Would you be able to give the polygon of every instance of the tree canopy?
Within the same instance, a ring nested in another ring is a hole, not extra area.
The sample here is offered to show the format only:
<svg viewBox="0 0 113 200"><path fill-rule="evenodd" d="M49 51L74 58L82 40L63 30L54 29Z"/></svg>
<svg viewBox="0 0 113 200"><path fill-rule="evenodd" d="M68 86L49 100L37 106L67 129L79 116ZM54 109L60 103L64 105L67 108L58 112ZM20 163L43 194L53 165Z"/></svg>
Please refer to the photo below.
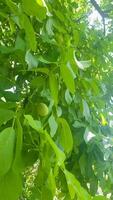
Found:
<svg viewBox="0 0 113 200"><path fill-rule="evenodd" d="M0 200L53 200L55 197L59 200L105 200L109 197L113 200L113 115L112 111L113 107L113 47L113 4L112 0L101 1L91 0L23 0L1 0L0 3L0 103ZM30 182L31 186L26 189L26 181Z"/></svg>

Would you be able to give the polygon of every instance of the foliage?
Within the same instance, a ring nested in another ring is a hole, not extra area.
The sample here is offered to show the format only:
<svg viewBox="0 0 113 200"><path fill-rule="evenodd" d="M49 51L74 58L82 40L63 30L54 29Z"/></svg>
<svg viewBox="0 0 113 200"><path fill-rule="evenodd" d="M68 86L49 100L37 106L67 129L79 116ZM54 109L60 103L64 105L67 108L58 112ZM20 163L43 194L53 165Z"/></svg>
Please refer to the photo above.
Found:
<svg viewBox="0 0 113 200"><path fill-rule="evenodd" d="M33 170L35 165L35 176L32 180L32 186L26 200L52 200L55 196L59 199L72 200L102 200L107 199L107 194L111 192L111 199L113 199L113 142L112 133L113 129L111 125L113 116L112 113L112 96L113 86L112 82L113 44L113 21L112 0L101 1L99 9L100 15L104 13L102 19L106 18L105 12L108 12L107 17L104 21L96 22L91 25L89 19L92 10L95 5L94 1L89 2L84 0L75 1L71 0L36 0L32 1L28 0L0 0L0 61L1 65L0 70L0 200L16 200L26 198L22 197L25 181L24 176L29 168ZM103 194L98 193L100 187ZM107 25L103 24L106 20Z"/></svg>

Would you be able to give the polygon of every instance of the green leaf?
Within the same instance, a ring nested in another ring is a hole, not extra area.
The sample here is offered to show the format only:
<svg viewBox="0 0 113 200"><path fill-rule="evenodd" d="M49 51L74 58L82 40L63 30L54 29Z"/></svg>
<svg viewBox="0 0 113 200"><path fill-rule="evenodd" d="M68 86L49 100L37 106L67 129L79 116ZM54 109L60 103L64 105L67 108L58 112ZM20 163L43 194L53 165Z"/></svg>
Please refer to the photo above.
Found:
<svg viewBox="0 0 113 200"><path fill-rule="evenodd" d="M49 61L45 59L42 55L38 55L37 57L38 61L39 61L46 64L55 63L50 61Z"/></svg>
<svg viewBox="0 0 113 200"><path fill-rule="evenodd" d="M56 75L51 72L50 73L49 78L49 82L51 94L53 98L55 105L59 104L58 103L58 90L59 92L57 77L56 79Z"/></svg>
<svg viewBox="0 0 113 200"><path fill-rule="evenodd" d="M6 3L12 12L13 13L16 15L19 14L19 10L18 9L17 4L10 0L5 0L6 2Z"/></svg>
<svg viewBox="0 0 113 200"><path fill-rule="evenodd" d="M91 177L89 183L90 181L90 192L93 196L94 195L97 193L98 187L98 178L95 176L93 176Z"/></svg>
<svg viewBox="0 0 113 200"><path fill-rule="evenodd" d="M13 20L10 18L9 19L10 31L12 35L14 33L16 28L15 29L15 24Z"/></svg>
<svg viewBox="0 0 113 200"><path fill-rule="evenodd" d="M14 152L12 151L14 151L15 139L15 132L13 128L11 127L4 129L0 134L0 176L2 176L6 174L9 170L11 167L11 166L13 159Z"/></svg>
<svg viewBox="0 0 113 200"><path fill-rule="evenodd" d="M39 53L37 57L40 62L47 64L51 64L52 63L57 64L60 54L59 49L55 46L57 45L52 45L48 46L48 47L47 51L43 52L44 53L40 55Z"/></svg>
<svg viewBox="0 0 113 200"><path fill-rule="evenodd" d="M40 67L34 67L29 69L29 71L33 71L38 73L38 72L42 74L45 74L49 76L49 69L45 67L41 67L41 68ZM41 77L41 76L40 77L39 76L34 78L34 79L37 79L38 82L38 79L43 79L43 83L44 83L44 79L45 79L45 77ZM37 58L35 57L37 61L37 65L38 65L38 61ZM39 83L41 85L41 84ZM34 64L35 64L35 63ZM36 66L36 65L35 65ZM38 84L37 85L38 85ZM43 84L42 85L43 85Z"/></svg>
<svg viewBox="0 0 113 200"><path fill-rule="evenodd" d="M85 70L91 66L91 61L90 60L86 61L78 61L74 55L75 62L80 69Z"/></svg>
<svg viewBox="0 0 113 200"><path fill-rule="evenodd" d="M85 123L84 123L80 121L74 121L73 126L73 127L77 128L86 127Z"/></svg>
<svg viewBox="0 0 113 200"><path fill-rule="evenodd" d="M35 72L39 72L44 74L49 75L49 69L45 67L39 68L40 67L34 69ZM43 79L44 80L44 76ZM43 81L43 82L44 82L45 81Z"/></svg>
<svg viewBox="0 0 113 200"><path fill-rule="evenodd" d="M65 99L68 105L70 105L72 102L72 98L70 94L68 88L65 93Z"/></svg>
<svg viewBox="0 0 113 200"><path fill-rule="evenodd" d="M66 158L65 154L59 149L55 143L51 138L49 134L45 131L45 135L47 140L53 149L56 155L57 161L57 165L59 166L63 166L61 165L65 162L64 161Z"/></svg>
<svg viewBox="0 0 113 200"><path fill-rule="evenodd" d="M16 39L15 45L15 49L18 50L25 51L25 41L18 35Z"/></svg>
<svg viewBox="0 0 113 200"><path fill-rule="evenodd" d="M83 115L87 121L89 121L91 117L89 107L86 101L84 100L82 100L83 106Z"/></svg>
<svg viewBox="0 0 113 200"><path fill-rule="evenodd" d="M18 92L18 94L11 91L3 91L1 92L3 96L6 100L8 103L8 101L11 102L18 102L19 101L21 97L20 96Z"/></svg>
<svg viewBox="0 0 113 200"><path fill-rule="evenodd" d="M51 137L55 137L54 136L57 130L58 126L54 116L52 115L51 115L48 121L49 122L50 132Z"/></svg>
<svg viewBox="0 0 113 200"><path fill-rule="evenodd" d="M79 162L81 173L84 177L86 172L87 159L86 155L87 154L83 153L80 158L79 161Z"/></svg>
<svg viewBox="0 0 113 200"><path fill-rule="evenodd" d="M61 142L60 140L62 147L63 147L65 152L68 153L70 153L72 151L73 147L73 139L71 131L69 126L66 120L62 118L58 118L60 119L58 120L61 126L61 129L59 130L60 132Z"/></svg>
<svg viewBox="0 0 113 200"><path fill-rule="evenodd" d="M51 168L47 181L47 185L48 189L51 191L53 198L55 196L56 188L55 177L54 177L52 169Z"/></svg>
<svg viewBox="0 0 113 200"><path fill-rule="evenodd" d="M44 84L45 82L44 77L40 76L39 77L35 77L31 82L31 88L41 88Z"/></svg>
<svg viewBox="0 0 113 200"><path fill-rule="evenodd" d="M0 90L5 90L10 88L14 86L14 84L11 80L6 77L0 75Z"/></svg>
<svg viewBox="0 0 113 200"><path fill-rule="evenodd" d="M36 121L35 121L31 115L24 115L26 120L27 120L29 125L34 129L37 131L40 131L41 130L40 126L38 126Z"/></svg>
<svg viewBox="0 0 113 200"><path fill-rule="evenodd" d="M55 14L59 19L60 21L64 23L65 21L65 17L62 12L59 11L61 10L54 10Z"/></svg>
<svg viewBox="0 0 113 200"><path fill-rule="evenodd" d="M29 125L41 135L43 136L44 134L47 141L48 141L50 145L53 149L56 155L57 161L58 166L61 166L63 163L65 159L66 158L64 153L59 149L55 143L47 132L48 131L45 131L39 127L31 115L25 115L25 119L28 121Z"/></svg>
<svg viewBox="0 0 113 200"><path fill-rule="evenodd" d="M53 26L61 33L67 34L65 33L67 33L65 29L65 27L63 27L59 20L55 19L54 20Z"/></svg>
<svg viewBox="0 0 113 200"><path fill-rule="evenodd" d="M79 32L76 30L74 30L73 33L74 42L76 46L78 46L80 38L79 37Z"/></svg>
<svg viewBox="0 0 113 200"><path fill-rule="evenodd" d="M44 1L42 0L36 0L36 1L39 5L43 7L44 5Z"/></svg>
<svg viewBox="0 0 113 200"><path fill-rule="evenodd" d="M16 107L16 103L14 102L6 102L0 101L0 109L7 109L5 110L10 109L11 109ZM12 110L12 112L13 112L13 111Z"/></svg>
<svg viewBox="0 0 113 200"><path fill-rule="evenodd" d="M29 49L26 53L25 58L26 63L27 61L28 66L28 70L32 70L30 69L35 68L38 66L38 61L36 57L30 53Z"/></svg>
<svg viewBox="0 0 113 200"><path fill-rule="evenodd" d="M107 198L106 197L99 195L101 196L97 196L93 197L93 200L107 200Z"/></svg>
<svg viewBox="0 0 113 200"><path fill-rule="evenodd" d="M70 173L70 172L65 169L64 173L66 177L68 187L71 198L72 199L74 199L76 193L78 196L80 193L80 183L75 179L74 175Z"/></svg>
<svg viewBox="0 0 113 200"><path fill-rule="evenodd" d="M36 16L38 19L39 20L41 21L45 19L46 15L46 8L40 5L40 1L39 3L38 0L33 0L35 1L29 0L22 0L23 9L25 13L32 16Z"/></svg>
<svg viewBox="0 0 113 200"><path fill-rule="evenodd" d="M22 191L22 179L20 175L16 173L12 172L14 171L9 171L5 176L0 179L0 199L3 200L15 200L19 199L20 196Z"/></svg>
<svg viewBox="0 0 113 200"><path fill-rule="evenodd" d="M69 191L70 195L72 200L75 198L75 194L77 195L78 199L79 200L91 200L90 196L84 188L82 188L79 182L74 176L74 175L65 169L64 168L64 173L66 178Z"/></svg>
<svg viewBox="0 0 113 200"><path fill-rule="evenodd" d="M13 118L14 118L15 113L13 111L5 109L0 108L0 126L3 124L7 123L7 122Z"/></svg>
<svg viewBox="0 0 113 200"><path fill-rule="evenodd" d="M69 68L67 68L69 67L65 65L61 65L60 69L61 75L65 84L66 84L66 86L73 95L75 92L75 85L73 75Z"/></svg>
<svg viewBox="0 0 113 200"><path fill-rule="evenodd" d="M0 45L0 52L4 54L7 54L12 53L16 50L15 49L14 47L8 47Z"/></svg>
<svg viewBox="0 0 113 200"><path fill-rule="evenodd" d="M46 25L46 29L49 36L52 37L54 35L53 28L53 22L54 22L52 18L49 18L47 21Z"/></svg>
<svg viewBox="0 0 113 200"><path fill-rule="evenodd" d="M17 170L15 171L19 170L20 172L21 168L21 164L22 160L20 159L22 159L21 155L22 157L21 152L22 154L23 139L23 130L19 119L17 117L16 122L16 131L15 129L16 133L16 144L15 151L15 155L13 163L13 170Z"/></svg>
<svg viewBox="0 0 113 200"><path fill-rule="evenodd" d="M28 44L28 48L34 51L36 50L36 44L37 46L36 38L33 26L32 25L32 24L29 19L24 13L23 16L22 14L20 19L21 19L22 28L25 30L26 38L26 39L28 43L27 46Z"/></svg>
<svg viewBox="0 0 113 200"><path fill-rule="evenodd" d="M7 19L8 15L5 13L1 11L0 12L0 16L6 19Z"/></svg>

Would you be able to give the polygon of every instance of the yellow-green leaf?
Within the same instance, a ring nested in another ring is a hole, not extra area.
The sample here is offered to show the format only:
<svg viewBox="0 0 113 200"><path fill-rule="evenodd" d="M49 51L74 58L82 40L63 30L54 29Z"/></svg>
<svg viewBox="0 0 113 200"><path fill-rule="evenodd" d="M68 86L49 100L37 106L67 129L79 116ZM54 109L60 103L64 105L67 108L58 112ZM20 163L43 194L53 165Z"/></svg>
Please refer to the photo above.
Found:
<svg viewBox="0 0 113 200"><path fill-rule="evenodd" d="M51 94L53 98L55 105L57 105L58 101L58 90L59 92L58 87L58 82L56 76L56 75L51 72L50 73L49 78L49 82Z"/></svg>
<svg viewBox="0 0 113 200"><path fill-rule="evenodd" d="M67 65L61 65L60 69L61 75L66 86L73 95L75 91L75 87L74 78L72 72L68 67Z"/></svg>
<svg viewBox="0 0 113 200"><path fill-rule="evenodd" d="M21 175L13 172L14 171L9 171L5 176L0 179L0 199L3 200L15 200L19 199L20 196L22 191L22 180Z"/></svg>
<svg viewBox="0 0 113 200"><path fill-rule="evenodd" d="M60 131L61 141L61 145L63 146L64 150L66 153L70 153L72 151L73 145L73 139L70 127L69 126L69 125L65 119L61 118L58 119L60 120L58 120L61 126L61 129L58 131Z"/></svg>
<svg viewBox="0 0 113 200"><path fill-rule="evenodd" d="M26 14L28 15L35 16L41 21L45 19L46 15L46 8L41 5L42 2L41 1L33 0L22 0L23 9Z"/></svg>
<svg viewBox="0 0 113 200"><path fill-rule="evenodd" d="M15 138L15 132L13 128L11 127L4 129L0 134L0 177L4 175L8 172L11 167L11 166L13 159L14 152Z"/></svg>

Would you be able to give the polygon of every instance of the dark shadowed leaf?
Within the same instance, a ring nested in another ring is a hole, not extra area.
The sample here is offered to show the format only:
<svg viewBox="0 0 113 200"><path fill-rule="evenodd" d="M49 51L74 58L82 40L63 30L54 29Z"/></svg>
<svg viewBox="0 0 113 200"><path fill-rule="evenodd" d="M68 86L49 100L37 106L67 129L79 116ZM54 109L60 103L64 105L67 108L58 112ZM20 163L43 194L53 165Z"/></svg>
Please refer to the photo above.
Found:
<svg viewBox="0 0 113 200"><path fill-rule="evenodd" d="M13 118L15 114L13 111L5 109L0 108L0 127L3 123L4 125L5 123Z"/></svg>

